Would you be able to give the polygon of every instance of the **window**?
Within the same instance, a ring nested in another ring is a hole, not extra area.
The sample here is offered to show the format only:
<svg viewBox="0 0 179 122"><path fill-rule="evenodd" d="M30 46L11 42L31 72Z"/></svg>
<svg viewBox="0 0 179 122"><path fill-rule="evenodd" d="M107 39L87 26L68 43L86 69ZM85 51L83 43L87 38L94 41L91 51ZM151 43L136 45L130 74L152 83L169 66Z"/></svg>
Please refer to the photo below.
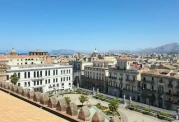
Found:
<svg viewBox="0 0 179 122"><path fill-rule="evenodd" d="M70 75L70 71L69 69L69 73Z"/></svg>
<svg viewBox="0 0 179 122"><path fill-rule="evenodd" d="M40 80L40 85L42 85L42 80Z"/></svg>
<svg viewBox="0 0 179 122"><path fill-rule="evenodd" d="M30 72L28 72L28 78L30 78Z"/></svg>
<svg viewBox="0 0 179 122"><path fill-rule="evenodd" d="M18 83L18 86L20 86L20 83Z"/></svg>
<svg viewBox="0 0 179 122"><path fill-rule="evenodd" d="M152 84L151 89L154 90L154 86Z"/></svg>
<svg viewBox="0 0 179 122"><path fill-rule="evenodd" d="M154 78L152 76L152 81L154 81Z"/></svg>
<svg viewBox="0 0 179 122"><path fill-rule="evenodd" d="M68 75L68 70L66 70L66 71Z"/></svg>
<svg viewBox="0 0 179 122"><path fill-rule="evenodd" d="M64 83L60 84L63 86L64 86Z"/></svg>
<svg viewBox="0 0 179 122"><path fill-rule="evenodd" d="M39 71L37 71L37 77L39 77Z"/></svg>
<svg viewBox="0 0 179 122"><path fill-rule="evenodd" d="M65 70L63 70L63 74L65 74Z"/></svg>
<svg viewBox="0 0 179 122"><path fill-rule="evenodd" d="M36 86L36 81L34 81L34 86Z"/></svg>
<svg viewBox="0 0 179 122"><path fill-rule="evenodd" d="M20 73L18 73L18 78L20 78Z"/></svg>
<svg viewBox="0 0 179 122"><path fill-rule="evenodd" d="M59 87L59 84L57 84L57 87Z"/></svg>
<svg viewBox="0 0 179 122"><path fill-rule="evenodd" d="M39 81L37 81L37 85L39 85Z"/></svg>
<svg viewBox="0 0 179 122"><path fill-rule="evenodd" d="M48 70L48 74L50 77L50 70Z"/></svg>
<svg viewBox="0 0 179 122"><path fill-rule="evenodd" d="M53 70L53 75L55 75L55 70Z"/></svg>
<svg viewBox="0 0 179 122"><path fill-rule="evenodd" d="M27 87L27 83L26 81L24 86Z"/></svg>
<svg viewBox="0 0 179 122"><path fill-rule="evenodd" d="M50 84L50 79L48 79L48 83Z"/></svg>
<svg viewBox="0 0 179 122"><path fill-rule="evenodd" d="M40 71L40 77L42 77L42 71Z"/></svg>
<svg viewBox="0 0 179 122"><path fill-rule="evenodd" d="M143 84L143 89L146 89L146 84Z"/></svg>
<svg viewBox="0 0 179 122"><path fill-rule="evenodd" d="M47 69L45 72L45 76L47 76Z"/></svg>
<svg viewBox="0 0 179 122"><path fill-rule="evenodd" d="M61 78L61 81L63 81L63 78Z"/></svg>
<svg viewBox="0 0 179 122"><path fill-rule="evenodd" d="M27 75L25 71L24 74L24 78L27 78Z"/></svg>
<svg viewBox="0 0 179 122"><path fill-rule="evenodd" d="M45 80L45 84L47 84L47 80Z"/></svg>
<svg viewBox="0 0 179 122"><path fill-rule="evenodd" d="M28 82L28 86L30 86L30 82Z"/></svg>
<svg viewBox="0 0 179 122"><path fill-rule="evenodd" d="M58 70L56 70L56 75L58 75Z"/></svg>
<svg viewBox="0 0 179 122"><path fill-rule="evenodd" d="M53 83L55 83L55 79L53 79Z"/></svg>
<svg viewBox="0 0 179 122"><path fill-rule="evenodd" d="M61 74L63 74L62 70L61 69Z"/></svg>
<svg viewBox="0 0 179 122"><path fill-rule="evenodd" d="M58 82L58 78L56 78L56 82Z"/></svg>
<svg viewBox="0 0 179 122"><path fill-rule="evenodd" d="M68 81L68 77L66 77L67 82Z"/></svg>
<svg viewBox="0 0 179 122"><path fill-rule="evenodd" d="M71 86L71 83L69 83L69 86Z"/></svg>
<svg viewBox="0 0 179 122"><path fill-rule="evenodd" d="M52 86L55 87L55 85Z"/></svg>
<svg viewBox="0 0 179 122"><path fill-rule="evenodd" d="M69 80L70 82L70 78L69 76Z"/></svg>
<svg viewBox="0 0 179 122"><path fill-rule="evenodd" d="M65 81L65 77L64 76L63 81Z"/></svg>
<svg viewBox="0 0 179 122"><path fill-rule="evenodd" d="M36 77L36 72L34 70L34 77Z"/></svg>

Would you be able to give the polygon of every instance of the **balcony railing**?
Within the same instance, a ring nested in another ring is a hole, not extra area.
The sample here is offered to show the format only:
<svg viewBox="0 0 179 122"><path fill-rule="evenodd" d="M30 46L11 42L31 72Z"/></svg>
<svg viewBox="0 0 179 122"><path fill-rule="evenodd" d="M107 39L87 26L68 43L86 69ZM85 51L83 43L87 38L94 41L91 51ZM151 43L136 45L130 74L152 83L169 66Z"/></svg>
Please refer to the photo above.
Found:
<svg viewBox="0 0 179 122"><path fill-rule="evenodd" d="M141 91L142 93L147 94L151 93L154 94L156 93L156 90L150 89L143 89L142 87Z"/></svg>
<svg viewBox="0 0 179 122"><path fill-rule="evenodd" d="M43 80L45 79L42 77L37 77L35 78L31 78L32 81Z"/></svg>
<svg viewBox="0 0 179 122"><path fill-rule="evenodd" d="M140 92L138 90L134 90L123 88L124 91L129 92L135 93Z"/></svg>
<svg viewBox="0 0 179 122"><path fill-rule="evenodd" d="M117 77L113 77L111 76L108 78L113 79L117 79Z"/></svg>
<svg viewBox="0 0 179 122"><path fill-rule="evenodd" d="M175 97L179 97L179 94L171 93L167 92L166 95Z"/></svg>
<svg viewBox="0 0 179 122"><path fill-rule="evenodd" d="M173 88L173 84L168 84L169 89L170 88Z"/></svg>
<svg viewBox="0 0 179 122"><path fill-rule="evenodd" d="M165 102L170 104L179 105L179 102L170 101L166 100Z"/></svg>
<svg viewBox="0 0 179 122"><path fill-rule="evenodd" d="M154 84L154 80L148 81L150 80L143 80L141 81L149 83Z"/></svg>

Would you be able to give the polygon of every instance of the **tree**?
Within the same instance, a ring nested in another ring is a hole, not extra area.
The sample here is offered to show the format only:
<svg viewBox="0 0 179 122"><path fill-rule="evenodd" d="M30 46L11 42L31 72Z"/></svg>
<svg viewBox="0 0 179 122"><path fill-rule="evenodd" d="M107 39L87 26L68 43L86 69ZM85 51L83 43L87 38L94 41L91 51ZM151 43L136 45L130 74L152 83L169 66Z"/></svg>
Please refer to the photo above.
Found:
<svg viewBox="0 0 179 122"><path fill-rule="evenodd" d="M110 102L108 105L111 112L116 112L119 106L119 102L117 98L115 98L111 101Z"/></svg>
<svg viewBox="0 0 179 122"><path fill-rule="evenodd" d="M84 95L81 95L79 98L79 99L82 104L83 107L83 103L87 101L88 101L88 97Z"/></svg>
<svg viewBox="0 0 179 122"><path fill-rule="evenodd" d="M70 97L65 97L65 100L68 105L72 102L71 101Z"/></svg>
<svg viewBox="0 0 179 122"><path fill-rule="evenodd" d="M106 100L107 98L107 96L103 96L102 100Z"/></svg>
<svg viewBox="0 0 179 122"><path fill-rule="evenodd" d="M15 86L19 80L19 78L18 78L16 73L15 72L12 76L11 74L10 80L11 78L11 84L12 82Z"/></svg>

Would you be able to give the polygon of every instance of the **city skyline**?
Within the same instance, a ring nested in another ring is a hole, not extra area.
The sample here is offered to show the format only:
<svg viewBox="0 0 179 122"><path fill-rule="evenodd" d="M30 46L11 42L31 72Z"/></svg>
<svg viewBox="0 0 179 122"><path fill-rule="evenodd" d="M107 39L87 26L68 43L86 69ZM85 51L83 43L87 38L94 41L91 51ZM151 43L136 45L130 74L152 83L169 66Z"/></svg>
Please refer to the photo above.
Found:
<svg viewBox="0 0 179 122"><path fill-rule="evenodd" d="M169 43L178 42L178 30L179 26L178 22L179 18L177 14L179 11L178 7L179 3L177 0L169 1L170 0L163 1L161 0L155 1L156 0L146 1L139 0L135 1L129 0L128 2L120 1L111 2L102 0L96 1L71 1L73 0L65 1L56 1L52 3L51 1L22 1L20 0L15 2L11 0L6 1L0 1L0 16L2 17L0 21L0 34L1 32L0 40L4 43L0 47L0 51L10 50L13 46L18 51L32 51L39 47L43 50L68 49L87 52L93 51L95 47L100 51L103 52L110 50L133 50L154 47Z"/></svg>

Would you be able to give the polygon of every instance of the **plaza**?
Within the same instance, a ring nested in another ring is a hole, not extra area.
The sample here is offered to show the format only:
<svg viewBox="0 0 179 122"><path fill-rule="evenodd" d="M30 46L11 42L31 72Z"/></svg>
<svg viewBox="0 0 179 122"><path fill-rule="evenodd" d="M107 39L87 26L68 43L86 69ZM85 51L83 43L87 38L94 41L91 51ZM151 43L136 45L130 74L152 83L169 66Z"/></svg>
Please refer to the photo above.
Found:
<svg viewBox="0 0 179 122"><path fill-rule="evenodd" d="M166 121L158 119L158 118L153 117L139 113L134 111L128 110L126 110L124 105L122 104L121 103L118 110L122 117L123 121L124 122L166 122ZM92 95L88 95L89 99L89 101L91 104L92 105L96 105L97 103L101 103L102 105L107 107L108 105L108 103L104 101L102 101L98 99L93 98ZM82 105L81 104L79 100L79 96L80 98L81 94L65 94L64 97L69 97L72 99L70 100L74 102L78 105ZM87 103L86 101L85 105Z"/></svg>

